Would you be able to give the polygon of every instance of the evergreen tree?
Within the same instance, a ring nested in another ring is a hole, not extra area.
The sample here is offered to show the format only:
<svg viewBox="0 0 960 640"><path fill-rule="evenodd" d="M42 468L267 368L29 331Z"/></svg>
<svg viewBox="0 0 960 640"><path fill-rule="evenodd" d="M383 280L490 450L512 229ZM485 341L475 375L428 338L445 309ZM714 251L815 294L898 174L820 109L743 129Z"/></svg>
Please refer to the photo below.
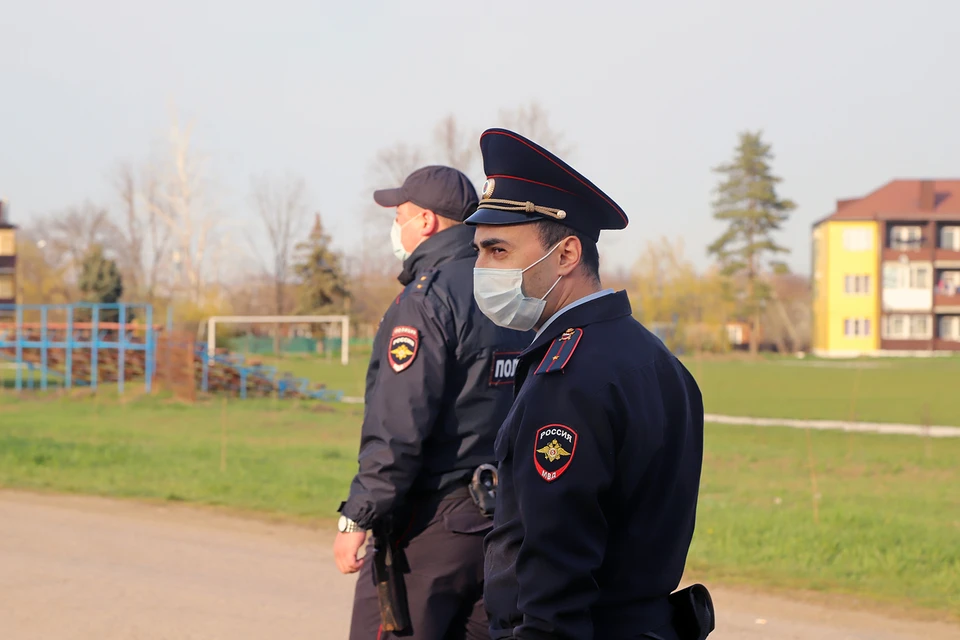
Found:
<svg viewBox="0 0 960 640"><path fill-rule="evenodd" d="M101 245L93 245L82 261L79 279L79 287L84 301L93 303L114 304L119 301L123 293L123 283L120 271L115 261L105 256ZM120 314L114 309L100 311L100 320L107 322L117 322ZM128 317L126 321L133 319Z"/></svg>
<svg viewBox="0 0 960 640"><path fill-rule="evenodd" d="M773 175L770 162L773 158L770 146L762 141L762 132L741 132L735 156L731 163L718 166L713 170L726 176L717 189L718 197L713 203L714 218L727 223L727 230L708 247L708 252L719 260L724 275L730 277L735 289L741 316L751 319L750 353L757 354L762 310L770 296L770 289L764 277L765 269L777 272L786 272L786 265L772 258L778 254L789 253L788 249L774 242L773 233L779 231L796 205L791 200L781 199L776 192L776 186L782 179Z"/></svg>
<svg viewBox="0 0 960 640"><path fill-rule="evenodd" d="M296 245L296 262L293 269L299 284L299 313L327 314L348 312L350 294L346 276L343 271L341 255L330 248L330 237L324 230L319 213L315 218L315 222L307 240Z"/></svg>

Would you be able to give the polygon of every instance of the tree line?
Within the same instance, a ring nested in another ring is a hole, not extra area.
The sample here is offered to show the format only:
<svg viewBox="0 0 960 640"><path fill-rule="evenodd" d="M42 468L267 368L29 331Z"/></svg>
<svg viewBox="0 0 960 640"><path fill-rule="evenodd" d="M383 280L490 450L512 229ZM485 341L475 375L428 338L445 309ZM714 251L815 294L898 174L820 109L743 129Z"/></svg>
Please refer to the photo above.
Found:
<svg viewBox="0 0 960 640"><path fill-rule="evenodd" d="M385 239L388 220L372 200L362 213L359 245L347 253L334 249L321 212L311 203L305 178L294 174L251 176L246 200L257 221L256 231L242 231L220 211L211 183L209 161L193 146L192 129L172 119L164 150L138 162L120 162L110 174L117 202L113 207L87 202L29 220L18 235L20 295L24 303L58 303L75 301L151 303L161 313L170 306L179 322L195 323L213 314L349 314L360 330L371 333L384 309L398 293L397 264ZM776 192L781 179L772 172L772 150L759 131L741 133L731 160L712 169L721 176L711 205L714 218L724 223L724 231L706 250L716 264L699 272L685 255L684 239L649 239L629 269L603 274L607 284L630 291L639 320L655 328L673 349L688 351L723 351L731 348L728 326L747 326L751 353L767 343L784 352L808 348L810 338L808 279L791 274L778 258L788 251L775 239L796 205ZM479 184L483 178L477 141L479 134L450 114L437 121L431 140L418 144L403 140L381 150L367 169L369 189L400 184L411 171L426 164L446 164L460 169ZM498 124L522 133L575 162L575 150L550 123L547 111L536 102L500 112Z"/></svg>

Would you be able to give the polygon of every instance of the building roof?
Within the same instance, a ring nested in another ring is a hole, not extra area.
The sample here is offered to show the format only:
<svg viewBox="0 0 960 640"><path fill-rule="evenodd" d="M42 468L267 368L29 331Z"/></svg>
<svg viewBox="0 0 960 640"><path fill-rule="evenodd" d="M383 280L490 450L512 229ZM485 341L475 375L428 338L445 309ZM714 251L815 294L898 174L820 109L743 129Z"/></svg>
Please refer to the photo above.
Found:
<svg viewBox="0 0 960 640"><path fill-rule="evenodd" d="M895 179L863 197L838 200L836 210L825 218L816 222L814 226L829 220L939 220L960 221L960 179Z"/></svg>

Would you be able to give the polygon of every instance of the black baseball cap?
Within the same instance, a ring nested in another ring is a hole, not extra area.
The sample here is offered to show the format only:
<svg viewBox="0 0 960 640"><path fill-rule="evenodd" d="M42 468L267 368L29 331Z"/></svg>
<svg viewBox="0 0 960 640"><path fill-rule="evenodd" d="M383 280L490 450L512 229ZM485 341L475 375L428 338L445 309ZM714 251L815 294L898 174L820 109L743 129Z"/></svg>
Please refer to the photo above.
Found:
<svg viewBox="0 0 960 640"><path fill-rule="evenodd" d="M378 190L374 192L374 201L384 207L394 207L409 202L442 216L461 222L476 211L478 203L478 196L475 188L464 173L452 167L434 165L419 168L408 176L401 187L397 188Z"/></svg>

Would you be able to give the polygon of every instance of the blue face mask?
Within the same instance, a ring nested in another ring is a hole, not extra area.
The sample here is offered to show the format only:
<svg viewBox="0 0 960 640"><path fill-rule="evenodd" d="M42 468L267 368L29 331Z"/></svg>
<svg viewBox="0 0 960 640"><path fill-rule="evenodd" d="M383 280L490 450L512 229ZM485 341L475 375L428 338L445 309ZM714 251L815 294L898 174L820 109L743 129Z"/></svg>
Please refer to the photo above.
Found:
<svg viewBox="0 0 960 640"><path fill-rule="evenodd" d="M474 296L480 310L492 321L499 326L520 331L529 331L539 321L545 307L545 300L559 282L562 276L558 278L542 298L531 298L523 294L523 273L545 260L561 243L557 243L543 257L524 269L474 268Z"/></svg>
<svg viewBox="0 0 960 640"><path fill-rule="evenodd" d="M392 247L394 255L402 262L406 260L412 254L403 247L401 236L402 228L417 218L415 216L402 225L401 225L394 219L390 234Z"/></svg>

